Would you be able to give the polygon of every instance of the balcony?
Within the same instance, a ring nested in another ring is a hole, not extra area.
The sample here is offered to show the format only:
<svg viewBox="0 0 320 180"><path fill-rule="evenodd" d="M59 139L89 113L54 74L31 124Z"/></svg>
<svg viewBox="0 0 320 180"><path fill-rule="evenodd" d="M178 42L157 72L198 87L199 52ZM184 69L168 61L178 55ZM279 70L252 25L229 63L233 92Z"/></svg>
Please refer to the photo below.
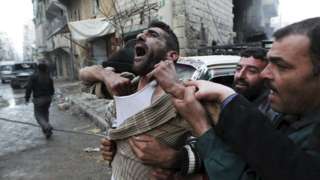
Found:
<svg viewBox="0 0 320 180"><path fill-rule="evenodd" d="M66 26L68 21L67 16L67 10L65 6L57 0L50 0L46 10L46 17L48 26L47 33L47 37L49 38L56 34L60 33L61 30Z"/></svg>

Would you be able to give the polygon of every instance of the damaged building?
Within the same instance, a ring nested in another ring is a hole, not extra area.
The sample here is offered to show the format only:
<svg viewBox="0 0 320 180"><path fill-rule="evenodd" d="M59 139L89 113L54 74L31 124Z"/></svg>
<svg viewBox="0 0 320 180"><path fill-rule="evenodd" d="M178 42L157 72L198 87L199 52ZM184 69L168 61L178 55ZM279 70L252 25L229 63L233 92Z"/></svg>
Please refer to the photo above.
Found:
<svg viewBox="0 0 320 180"><path fill-rule="evenodd" d="M146 29L150 21L156 19L161 20L169 24L177 35L180 43L180 51L182 56L187 56L198 55L200 49L204 47L209 47L213 45L227 45L235 43L257 42L268 38L268 34L272 32L270 25L270 18L277 16L277 12L278 0L196 0L107 0L33 0L36 32L37 58L47 58L52 64L56 77L61 78L76 78L78 69L88 65L99 64L106 59L127 41L136 37L136 35Z"/></svg>

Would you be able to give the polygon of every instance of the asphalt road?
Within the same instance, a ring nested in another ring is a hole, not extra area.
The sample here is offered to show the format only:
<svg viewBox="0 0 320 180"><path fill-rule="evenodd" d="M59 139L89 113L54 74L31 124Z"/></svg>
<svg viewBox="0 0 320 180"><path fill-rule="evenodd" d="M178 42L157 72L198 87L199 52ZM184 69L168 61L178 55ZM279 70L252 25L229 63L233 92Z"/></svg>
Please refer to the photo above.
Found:
<svg viewBox="0 0 320 180"><path fill-rule="evenodd" d="M100 152L85 152L84 148L94 148L99 147L100 137L65 133L59 132L53 132L52 139L46 140L40 128L0 121L0 179L11 180L62 180L66 179L71 180L109 180L111 175L111 171L106 162L101 159ZM12 91L9 85L0 84L0 94L4 100L8 102L6 107L0 106L0 117L19 121L32 123L36 124L33 114L33 106L31 103L27 105L23 104L23 90ZM50 121L54 128L62 129L66 129L84 132L95 133L99 133L99 129L82 114L74 108L66 111L62 111L57 108L55 101L50 108Z"/></svg>

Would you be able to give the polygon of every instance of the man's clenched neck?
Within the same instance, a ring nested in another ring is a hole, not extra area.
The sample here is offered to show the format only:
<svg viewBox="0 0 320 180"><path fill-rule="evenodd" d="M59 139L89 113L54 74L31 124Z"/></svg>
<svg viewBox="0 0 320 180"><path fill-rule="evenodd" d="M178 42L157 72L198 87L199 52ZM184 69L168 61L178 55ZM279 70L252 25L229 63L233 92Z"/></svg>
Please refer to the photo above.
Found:
<svg viewBox="0 0 320 180"><path fill-rule="evenodd" d="M139 91L144 88L147 84L151 82L150 78L145 77L147 76L142 76L139 81L138 87L137 91ZM154 102L155 101L165 93L162 88L158 85L157 85L153 95L152 98L152 102Z"/></svg>

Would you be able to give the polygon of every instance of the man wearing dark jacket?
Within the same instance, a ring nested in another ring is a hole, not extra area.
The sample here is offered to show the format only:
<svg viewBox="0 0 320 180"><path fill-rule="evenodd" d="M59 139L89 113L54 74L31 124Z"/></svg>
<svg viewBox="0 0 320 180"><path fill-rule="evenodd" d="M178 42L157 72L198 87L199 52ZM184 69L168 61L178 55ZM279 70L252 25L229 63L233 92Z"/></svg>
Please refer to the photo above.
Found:
<svg viewBox="0 0 320 180"><path fill-rule="evenodd" d="M269 62L262 74L271 90L268 97L271 103L272 109L283 114L279 119L272 123L253 105L240 95L236 94L232 89L219 84L203 81L195 81L186 83L185 93L183 99L173 98L174 103L180 114L189 122L199 139L196 146L205 162L205 167L210 179L228 179L228 175L215 174L214 168L219 167L219 160L215 155L216 151L221 151L216 142L222 142L230 147L246 164L243 169L238 169L229 172L231 176L238 172L238 179L286 180L320 180L320 52L320 18L312 18L288 26L277 31L274 35L275 41L268 55ZM208 119L204 108L199 101L220 102L222 110L219 119L214 120Z"/></svg>
<svg viewBox="0 0 320 180"><path fill-rule="evenodd" d="M249 48L244 50L240 54L241 58L236 68L236 71L234 76L233 89L238 93L242 95L252 103L271 120L277 118L277 114L270 109L270 104L267 99L268 97L268 88L265 87L263 78L261 77L261 73L268 63L266 57L267 51L262 48ZM179 166L179 174L185 175L197 173L202 170L202 166L201 159L199 159L199 154L196 150L195 146L196 142L196 138L190 138L190 140L178 153L176 165ZM222 175L222 177L215 177L219 179L223 179L227 173L230 179L236 179L236 177L230 175L229 171L233 171L236 169L243 170L245 165L230 149L229 147L225 146L223 142L216 141L216 145L222 150L214 154L218 157L220 155L219 161L220 165L229 166L224 169L218 167L211 171L211 172L215 171ZM147 162L157 158L166 151L168 151L168 148L163 147L150 138L140 136L138 140L133 139L135 143L132 143L132 148L140 152L142 159ZM134 145L147 140L145 139L149 139L148 145L143 146L143 149L139 149L139 146ZM235 176L239 176L236 172ZM163 148L161 149L155 149L157 148Z"/></svg>
<svg viewBox="0 0 320 180"><path fill-rule="evenodd" d="M29 80L26 88L25 99L26 103L28 103L32 94L33 94L34 112L35 117L47 139L51 137L52 133L52 129L53 129L49 122L49 109L54 91L54 86L52 78L51 79L49 72L48 67L45 63L40 63L38 66L38 70L31 76Z"/></svg>

